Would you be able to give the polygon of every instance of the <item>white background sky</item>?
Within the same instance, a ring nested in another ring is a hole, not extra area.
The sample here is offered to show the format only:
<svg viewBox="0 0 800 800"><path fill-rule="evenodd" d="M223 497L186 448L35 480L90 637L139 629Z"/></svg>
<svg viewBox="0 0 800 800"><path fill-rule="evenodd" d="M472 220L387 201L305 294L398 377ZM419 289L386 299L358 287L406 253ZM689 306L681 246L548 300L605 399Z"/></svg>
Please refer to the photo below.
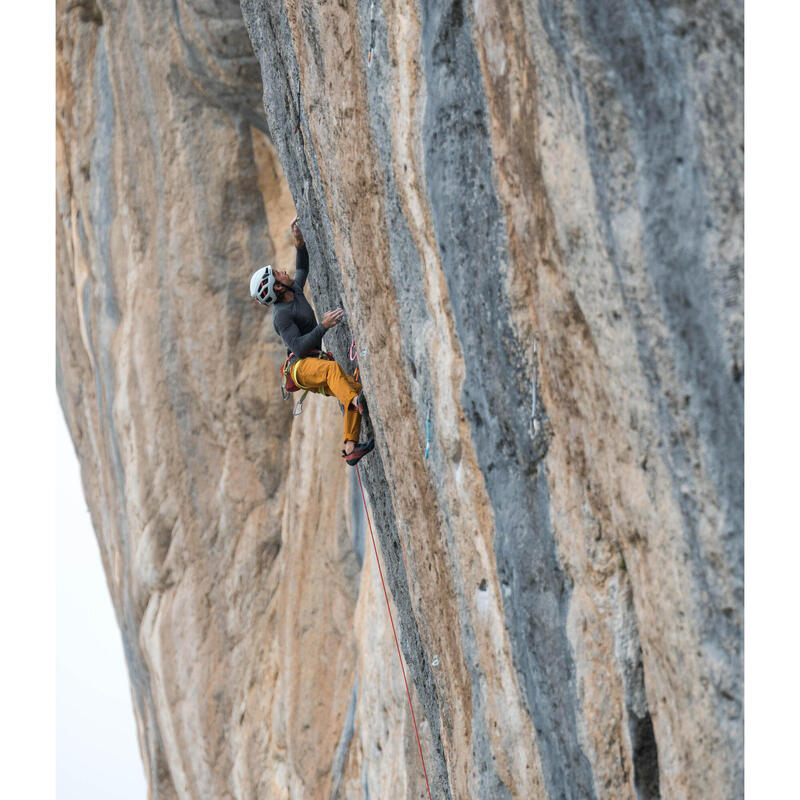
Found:
<svg viewBox="0 0 800 800"><path fill-rule="evenodd" d="M130 688L119 630L108 590L96 539L80 482L78 462L64 420L56 428L55 442L58 480L56 493L57 603L57 783L59 800L87 800L105 798L117 800L142 800L148 794L137 741ZM62 416L53 390L54 412Z"/></svg>
<svg viewBox="0 0 800 800"><path fill-rule="evenodd" d="M54 123L54 2L35 2L5 6L0 31L0 80L2 84L2 179L0 297L2 336L2 544L0 563L0 709L0 796L18 800L56 797L56 518L68 502L77 506L78 525L58 532L59 541L74 540L59 568L59 602L74 618L78 654L59 644L59 666L68 663L85 678L98 669L105 680L92 680L86 693L72 696L65 676L60 674L58 709L81 708L65 714L72 728L71 767L102 773L106 763L121 763L113 787L83 792L80 800L104 800L147 795L142 787L135 795L122 794L142 775L134 736L122 737L122 752L108 755L109 729L123 730L133 716L117 626L87 628L85 608L93 609L93 619L114 619L104 579L89 578L100 570L97 546L86 524L85 504L58 453L66 424L54 401ZM751 3L746 15L746 198L746 789L748 798L785 797L796 788L798 689L800 529L796 499L800 493L798 387L800 292L800 197L797 33L799 12L789 3ZM81 586L81 593L67 600L60 592L63 585ZM118 718L109 721L110 697L117 698ZM61 497L61 489L74 495L69 502Z"/></svg>

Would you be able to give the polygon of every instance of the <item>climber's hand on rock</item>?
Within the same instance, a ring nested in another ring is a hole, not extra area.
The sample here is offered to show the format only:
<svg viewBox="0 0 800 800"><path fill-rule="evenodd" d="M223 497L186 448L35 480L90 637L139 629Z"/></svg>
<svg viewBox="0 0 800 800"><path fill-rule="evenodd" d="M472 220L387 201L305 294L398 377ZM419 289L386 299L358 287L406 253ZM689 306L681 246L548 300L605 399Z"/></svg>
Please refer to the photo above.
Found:
<svg viewBox="0 0 800 800"><path fill-rule="evenodd" d="M291 222L290 226L296 248L301 248L305 245L304 240L298 224L298 216L296 216Z"/></svg>
<svg viewBox="0 0 800 800"><path fill-rule="evenodd" d="M322 325L328 330L341 322L345 312L340 308L325 313L321 321Z"/></svg>

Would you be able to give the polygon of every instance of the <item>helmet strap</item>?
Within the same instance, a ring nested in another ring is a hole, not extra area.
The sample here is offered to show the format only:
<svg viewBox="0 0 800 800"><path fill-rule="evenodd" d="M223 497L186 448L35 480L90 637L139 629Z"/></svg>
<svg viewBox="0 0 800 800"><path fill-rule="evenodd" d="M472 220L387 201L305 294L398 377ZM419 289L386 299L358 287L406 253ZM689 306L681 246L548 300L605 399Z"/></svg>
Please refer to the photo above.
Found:
<svg viewBox="0 0 800 800"><path fill-rule="evenodd" d="M273 286L273 290L278 298L281 299L285 296L286 293L292 291L291 287L286 285L282 283L276 278L275 282Z"/></svg>

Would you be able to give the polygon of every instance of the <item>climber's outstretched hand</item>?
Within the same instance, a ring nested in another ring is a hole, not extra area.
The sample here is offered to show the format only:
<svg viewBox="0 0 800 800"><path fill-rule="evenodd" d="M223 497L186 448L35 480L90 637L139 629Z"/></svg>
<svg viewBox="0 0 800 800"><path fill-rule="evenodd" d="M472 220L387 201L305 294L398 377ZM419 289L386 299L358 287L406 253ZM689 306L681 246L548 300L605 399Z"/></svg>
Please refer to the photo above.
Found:
<svg viewBox="0 0 800 800"><path fill-rule="evenodd" d="M296 216L291 222L290 226L296 248L301 248L305 245L304 240L298 224L298 216Z"/></svg>
<svg viewBox="0 0 800 800"><path fill-rule="evenodd" d="M325 313L321 321L322 325L328 330L341 322L345 312L340 308Z"/></svg>

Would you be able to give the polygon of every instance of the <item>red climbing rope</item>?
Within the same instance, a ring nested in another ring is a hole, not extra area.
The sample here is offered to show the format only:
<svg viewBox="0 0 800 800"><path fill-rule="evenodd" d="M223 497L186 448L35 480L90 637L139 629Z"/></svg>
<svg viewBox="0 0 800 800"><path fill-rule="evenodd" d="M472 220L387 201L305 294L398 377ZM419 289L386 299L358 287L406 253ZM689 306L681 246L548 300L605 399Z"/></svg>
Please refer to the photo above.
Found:
<svg viewBox="0 0 800 800"><path fill-rule="evenodd" d="M401 668L405 684L406 691L410 708L422 764L429 800L431 800L431 794L417 726L412 704L400 649L394 624L387 592L383 576L369 514L366 502L358 465L356 465L356 470L363 503L369 526L374 552L380 575L386 602Z"/></svg>

